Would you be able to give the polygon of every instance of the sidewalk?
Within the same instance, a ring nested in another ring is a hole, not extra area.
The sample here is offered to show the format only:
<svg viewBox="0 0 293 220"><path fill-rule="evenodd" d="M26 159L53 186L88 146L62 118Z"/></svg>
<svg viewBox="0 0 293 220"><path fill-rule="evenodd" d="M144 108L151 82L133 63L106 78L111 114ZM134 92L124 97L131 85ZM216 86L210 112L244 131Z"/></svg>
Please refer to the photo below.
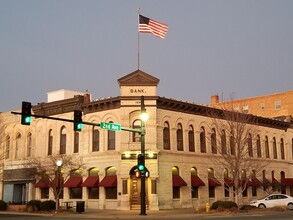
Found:
<svg viewBox="0 0 293 220"><path fill-rule="evenodd" d="M155 211L151 210L147 210L146 213L148 215L140 215L140 210L98 210L86 209L85 212L79 213L75 212L67 213L58 213L54 216L65 217L71 217L75 219L78 218L94 218L99 219L108 218L112 218L127 219L136 218L139 216L146 218L151 219L155 217L166 218L171 219L169 218L180 219L183 215L186 216L194 216L196 215L194 209L185 209L163 210Z"/></svg>

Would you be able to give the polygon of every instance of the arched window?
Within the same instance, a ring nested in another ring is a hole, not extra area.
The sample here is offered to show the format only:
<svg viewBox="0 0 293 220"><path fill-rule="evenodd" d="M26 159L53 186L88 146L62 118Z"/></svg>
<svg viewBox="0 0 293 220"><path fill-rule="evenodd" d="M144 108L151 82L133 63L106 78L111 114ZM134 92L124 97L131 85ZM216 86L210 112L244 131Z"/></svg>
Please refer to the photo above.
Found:
<svg viewBox="0 0 293 220"><path fill-rule="evenodd" d="M226 141L226 135L225 130L222 130L221 139L221 148L222 154L227 154L227 147L226 144L227 146Z"/></svg>
<svg viewBox="0 0 293 220"><path fill-rule="evenodd" d="M98 187L99 181L99 169L97 168L91 168L89 171L88 176L89 176L87 180L89 180L88 182L89 184L87 186L88 195L88 199L99 199L99 185Z"/></svg>
<svg viewBox="0 0 293 220"><path fill-rule="evenodd" d="M93 152L98 151L99 151L100 135L98 128L94 127L93 126L92 133L92 150Z"/></svg>
<svg viewBox="0 0 293 220"><path fill-rule="evenodd" d="M177 126L176 137L177 135L177 150L179 151L183 151L183 134L182 125L179 123Z"/></svg>
<svg viewBox="0 0 293 220"><path fill-rule="evenodd" d="M101 185L106 188L105 189L106 199L117 199L117 171L116 167L108 167L110 168L106 169L106 175L104 179L102 180L106 179L104 180L108 179L108 181L109 182L110 182L109 180L115 180L113 181L112 182L112 184L106 183L108 184L104 184L106 181L103 183L102 182L98 185L100 186Z"/></svg>
<svg viewBox="0 0 293 220"><path fill-rule="evenodd" d="M208 191L209 189L209 198L214 198L215 196L215 186L209 184ZM214 170L212 168L208 168L208 178L214 178Z"/></svg>
<svg viewBox="0 0 293 220"><path fill-rule="evenodd" d="M195 152L195 148L194 135L194 130L192 125L190 125L189 128L188 134L189 150L191 152Z"/></svg>
<svg viewBox="0 0 293 220"><path fill-rule="evenodd" d="M5 159L8 159L10 157L11 145L10 136L7 136L6 138L6 142L5 155Z"/></svg>
<svg viewBox="0 0 293 220"><path fill-rule="evenodd" d="M141 140L141 135L139 133L135 132L132 133L133 137L133 140L131 141L136 142L140 142ZM135 120L133 123L132 128L135 129L140 129L141 127L141 120Z"/></svg>
<svg viewBox="0 0 293 220"><path fill-rule="evenodd" d="M231 135L230 138L230 154L234 156L235 156L236 151L235 146L235 139L233 135Z"/></svg>
<svg viewBox="0 0 293 220"><path fill-rule="evenodd" d="M30 133L28 133L27 140L27 157L31 157L32 149L32 134Z"/></svg>
<svg viewBox="0 0 293 220"><path fill-rule="evenodd" d="M164 123L163 134L163 148L166 150L170 150L170 130L169 123L167 122Z"/></svg>
<svg viewBox="0 0 293 220"><path fill-rule="evenodd" d="M65 125L64 127L63 125L61 129L60 142L60 154L66 154L66 145L67 133Z"/></svg>
<svg viewBox="0 0 293 220"><path fill-rule="evenodd" d="M52 129L50 129L48 135L48 153L47 151L48 155L52 155L53 147L53 138Z"/></svg>
<svg viewBox="0 0 293 220"><path fill-rule="evenodd" d="M218 153L217 152L217 142L216 131L213 127L212 129L211 138L211 152L214 154Z"/></svg>
<svg viewBox="0 0 293 220"><path fill-rule="evenodd" d="M266 158L270 158L269 142L267 135L265 138L265 148Z"/></svg>
<svg viewBox="0 0 293 220"><path fill-rule="evenodd" d="M231 180L229 178L228 170L226 167L223 172L224 178L224 195L225 197L229 197L230 196L229 189L228 181L230 180L231 183Z"/></svg>
<svg viewBox="0 0 293 220"><path fill-rule="evenodd" d="M200 147L201 153L206 153L206 140L205 131L204 127L201 127L200 132Z"/></svg>
<svg viewBox="0 0 293 220"><path fill-rule="evenodd" d="M115 150L115 143L116 135L115 131L109 130L108 131L108 150ZM109 123L113 123L111 120Z"/></svg>
<svg viewBox="0 0 293 220"><path fill-rule="evenodd" d="M277 159L277 146L276 139L277 138L273 137L273 149L274 159Z"/></svg>
<svg viewBox="0 0 293 220"><path fill-rule="evenodd" d="M257 135L256 143L257 151L257 157L261 158L262 157L261 146L261 142L260 137L261 136Z"/></svg>
<svg viewBox="0 0 293 220"><path fill-rule="evenodd" d="M253 150L252 141L252 137L250 133L249 132L247 139L248 149L248 153L249 157L253 157Z"/></svg>
<svg viewBox="0 0 293 220"><path fill-rule="evenodd" d="M192 198L198 198L199 184L192 183L192 179L198 178L197 175L197 169L193 167L192 167L190 171L191 175L191 192Z"/></svg>
<svg viewBox="0 0 293 220"><path fill-rule="evenodd" d="M180 197L180 186L174 186L174 183L173 186L173 199L179 199ZM179 176L179 171L178 167L174 166L172 169L172 177L177 176Z"/></svg>
<svg viewBox="0 0 293 220"><path fill-rule="evenodd" d="M21 150L21 135L19 132L16 136L16 142L15 155L15 159L16 159L20 158Z"/></svg>
<svg viewBox="0 0 293 220"><path fill-rule="evenodd" d="M282 137L280 141L280 145L281 159L284 160L285 160L285 154L284 145L284 141Z"/></svg>

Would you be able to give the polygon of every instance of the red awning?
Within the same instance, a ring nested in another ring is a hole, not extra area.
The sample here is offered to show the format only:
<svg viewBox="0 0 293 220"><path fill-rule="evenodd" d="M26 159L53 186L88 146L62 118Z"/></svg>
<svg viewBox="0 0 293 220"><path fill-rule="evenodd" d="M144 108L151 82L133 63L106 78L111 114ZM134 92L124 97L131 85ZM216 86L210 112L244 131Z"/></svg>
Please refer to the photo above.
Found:
<svg viewBox="0 0 293 220"><path fill-rule="evenodd" d="M208 181L209 186L216 187L217 186L221 186L221 183L214 177L210 177L209 176Z"/></svg>
<svg viewBox="0 0 293 220"><path fill-rule="evenodd" d="M192 175L191 178L191 186L196 186L194 187L199 186L205 186L205 184L198 176Z"/></svg>
<svg viewBox="0 0 293 220"><path fill-rule="evenodd" d="M234 183L232 179L228 177L224 177L224 183L229 186L233 186L234 184Z"/></svg>
<svg viewBox="0 0 293 220"><path fill-rule="evenodd" d="M63 185L63 187L74 188L81 187L82 179L82 177L70 177Z"/></svg>
<svg viewBox="0 0 293 220"><path fill-rule="evenodd" d="M263 185L256 177L252 177L247 184L248 186L252 186L259 187Z"/></svg>
<svg viewBox="0 0 293 220"><path fill-rule="evenodd" d="M178 175L173 175L172 178L173 186L178 186L176 187L180 186L178 187L183 186L187 186L187 183Z"/></svg>
<svg viewBox="0 0 293 220"><path fill-rule="evenodd" d="M35 185L35 188L50 188L50 186L49 179L44 178L40 179Z"/></svg>
<svg viewBox="0 0 293 220"><path fill-rule="evenodd" d="M279 181L274 178L272 178L272 185L275 186L280 186L281 185Z"/></svg>
<svg viewBox="0 0 293 220"><path fill-rule="evenodd" d="M263 179L263 185L264 187L268 187L272 185L272 184L268 179L264 178Z"/></svg>
<svg viewBox="0 0 293 220"><path fill-rule="evenodd" d="M282 184L286 186L293 186L293 178L283 178L282 180Z"/></svg>
<svg viewBox="0 0 293 220"><path fill-rule="evenodd" d="M99 185L99 176L89 176L82 184L83 187L98 187Z"/></svg>
<svg viewBox="0 0 293 220"><path fill-rule="evenodd" d="M99 184L100 187L117 187L117 176L115 175L111 175L113 176L105 176L101 182Z"/></svg>

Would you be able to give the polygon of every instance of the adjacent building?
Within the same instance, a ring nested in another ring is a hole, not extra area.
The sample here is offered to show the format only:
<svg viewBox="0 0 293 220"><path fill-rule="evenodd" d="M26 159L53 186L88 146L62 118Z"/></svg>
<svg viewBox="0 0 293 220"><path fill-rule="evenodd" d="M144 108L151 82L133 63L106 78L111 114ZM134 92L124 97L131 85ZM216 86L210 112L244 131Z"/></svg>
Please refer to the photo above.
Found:
<svg viewBox="0 0 293 220"><path fill-rule="evenodd" d="M157 91L159 79L140 70L137 70L117 80L120 90L119 96L92 100L89 93L83 94L63 91L53 92L54 96L46 103L40 103L33 106L33 114L73 119L73 110L83 110L83 121L99 124L101 122L116 123L125 128L140 129L141 96L144 96L145 105L149 118L146 124L145 148L146 152L146 166L148 170L148 176L146 180L146 201L148 210L170 209L177 208L204 207L207 201L211 203L217 200L232 200L232 194L226 190L227 184L226 179L231 171L221 169L211 162L211 158L219 153L212 146L215 135L208 112L218 110L210 107L158 96ZM47 200L53 198L52 192L42 180L34 178L26 164L29 158L36 157L41 158L59 154L68 154L77 157L82 157L85 162L87 169L78 172L72 171L72 175L63 183L63 193L61 201L85 201L86 208L103 209L116 209L125 210L138 208L140 204L140 189L141 183L137 167L137 157L141 149L140 134L126 131L115 131L102 129L98 126L84 125L81 132L74 131L72 123L68 122L38 118L33 120L30 126L24 126L20 124L20 116L7 113L1 113L1 148L3 153L2 164L3 174L1 192L3 201L14 203L20 203L35 199ZM253 140L252 144L261 148L261 154L250 159L254 160L263 159L269 162L267 167L256 177L259 184L250 183L243 197L243 203L248 203L251 199L265 195L263 185L267 187L293 195L293 132L292 123L264 117L255 117L258 123L258 140ZM281 107L285 103L281 100Z"/></svg>

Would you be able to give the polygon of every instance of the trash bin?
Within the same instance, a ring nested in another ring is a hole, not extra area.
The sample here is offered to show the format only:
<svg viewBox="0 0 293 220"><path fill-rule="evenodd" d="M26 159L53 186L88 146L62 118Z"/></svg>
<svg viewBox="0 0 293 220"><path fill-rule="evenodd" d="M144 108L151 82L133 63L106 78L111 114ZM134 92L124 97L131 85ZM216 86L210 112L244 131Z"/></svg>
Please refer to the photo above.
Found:
<svg viewBox="0 0 293 220"><path fill-rule="evenodd" d="M80 213L85 211L85 201L77 201L76 204L76 212Z"/></svg>

